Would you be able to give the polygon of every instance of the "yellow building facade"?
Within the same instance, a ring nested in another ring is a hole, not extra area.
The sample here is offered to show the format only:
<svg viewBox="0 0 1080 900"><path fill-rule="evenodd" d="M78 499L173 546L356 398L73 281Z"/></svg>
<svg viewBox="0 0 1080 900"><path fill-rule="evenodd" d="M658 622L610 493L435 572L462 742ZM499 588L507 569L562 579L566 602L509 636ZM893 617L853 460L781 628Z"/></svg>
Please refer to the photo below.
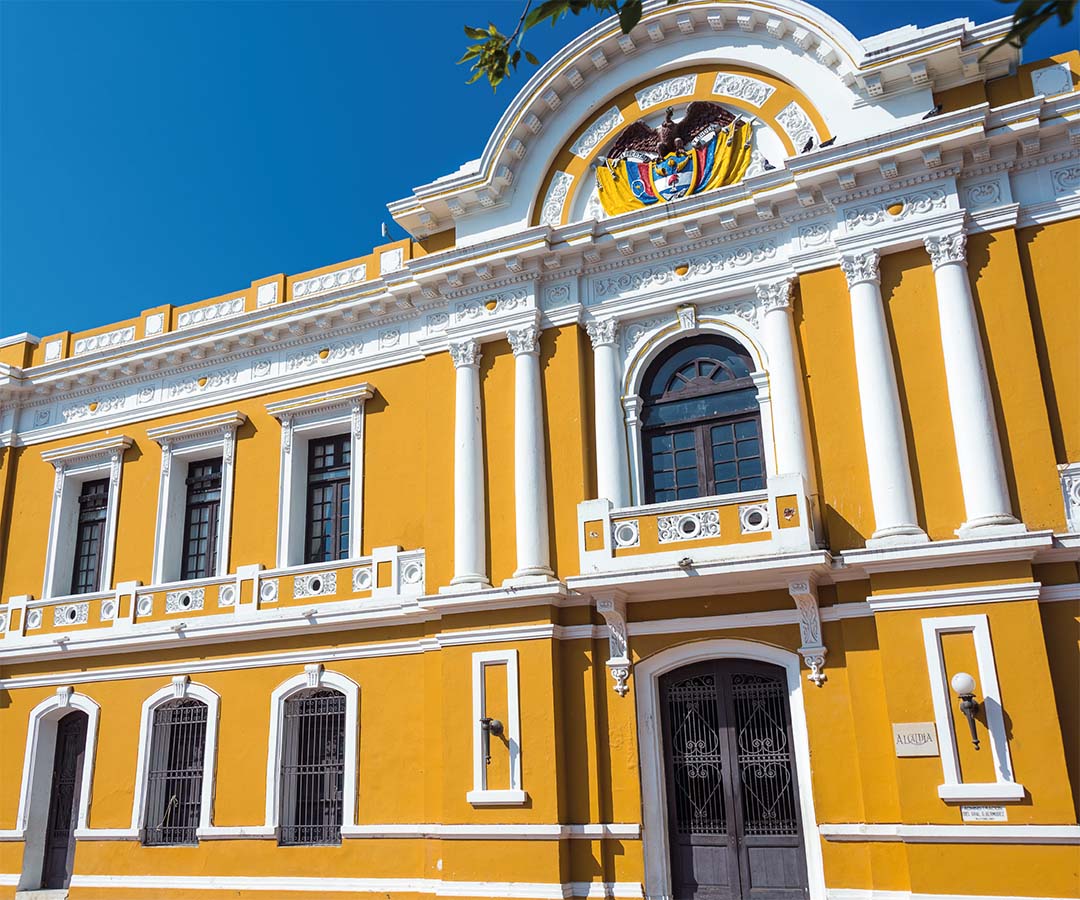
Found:
<svg viewBox="0 0 1080 900"><path fill-rule="evenodd" d="M1008 46L984 56L1009 27L958 20L856 40L841 24L799 0L686 2L650 7L630 36L606 21L560 52L521 90L477 159L389 207L410 238L313 272L273 276L192 305L156 307L89 331L0 341L0 896L25 898L692 898L885 900L1080 896L1080 346L1074 262L1080 241L1080 55L1023 64Z"/></svg>

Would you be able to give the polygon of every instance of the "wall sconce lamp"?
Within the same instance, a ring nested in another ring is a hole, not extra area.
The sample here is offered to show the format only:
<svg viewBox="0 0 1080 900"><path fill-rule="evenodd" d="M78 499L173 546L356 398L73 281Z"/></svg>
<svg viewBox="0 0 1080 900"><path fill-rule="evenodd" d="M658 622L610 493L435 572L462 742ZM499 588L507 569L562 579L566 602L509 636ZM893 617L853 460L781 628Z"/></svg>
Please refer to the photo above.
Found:
<svg viewBox="0 0 1080 900"><path fill-rule="evenodd" d="M504 725L500 720L489 717L483 717L479 719L482 729L483 751L486 765L490 765L491 761L490 746L490 740L492 734L499 738L504 734Z"/></svg>
<svg viewBox="0 0 1080 900"><path fill-rule="evenodd" d="M974 748L978 750L980 744L976 729L975 717L979 709L979 703L974 699L975 681L971 675L965 672L958 672L950 681L952 688L959 698L960 702L959 707L967 719Z"/></svg>

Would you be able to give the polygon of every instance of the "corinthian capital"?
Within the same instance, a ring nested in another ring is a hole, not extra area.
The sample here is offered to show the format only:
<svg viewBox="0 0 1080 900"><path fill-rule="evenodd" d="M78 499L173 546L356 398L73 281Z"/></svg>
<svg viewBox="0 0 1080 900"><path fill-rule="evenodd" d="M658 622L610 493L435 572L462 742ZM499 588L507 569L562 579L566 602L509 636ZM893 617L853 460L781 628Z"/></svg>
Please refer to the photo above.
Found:
<svg viewBox="0 0 1080 900"><path fill-rule="evenodd" d="M535 326L525 326L520 328L507 330L507 337L514 356L536 354L539 350L539 329Z"/></svg>
<svg viewBox="0 0 1080 900"><path fill-rule="evenodd" d="M785 309L790 307L791 291L793 280L789 278L769 283L759 283L756 287L757 297L764 311L768 312L775 309Z"/></svg>
<svg viewBox="0 0 1080 900"><path fill-rule="evenodd" d="M861 283L868 282L879 283L879 255L876 250L869 250L864 252L841 255L840 266L847 280L849 288Z"/></svg>
<svg viewBox="0 0 1080 900"><path fill-rule="evenodd" d="M468 367L478 367L480 358L480 343L474 340L467 340L459 342L451 342L448 347L455 368Z"/></svg>
<svg viewBox="0 0 1080 900"><path fill-rule="evenodd" d="M615 344L618 328L617 320L610 318L586 322L586 328L594 348L601 346Z"/></svg>
<svg viewBox="0 0 1080 900"><path fill-rule="evenodd" d="M924 244L931 258L933 268L937 269L941 265L949 263L964 263L966 259L966 235L962 230L951 234L927 236L924 240Z"/></svg>

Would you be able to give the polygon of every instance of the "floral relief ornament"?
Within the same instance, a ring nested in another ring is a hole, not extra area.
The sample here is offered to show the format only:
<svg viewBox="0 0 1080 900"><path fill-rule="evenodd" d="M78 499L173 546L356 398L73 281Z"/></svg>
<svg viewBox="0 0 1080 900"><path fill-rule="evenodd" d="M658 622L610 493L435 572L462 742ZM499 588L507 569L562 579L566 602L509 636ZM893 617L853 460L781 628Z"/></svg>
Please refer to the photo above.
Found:
<svg viewBox="0 0 1080 900"><path fill-rule="evenodd" d="M870 250L862 253L848 254L841 255L840 266L846 278L849 288L853 287L858 284L867 282L878 283L880 279L879 268L879 256L876 250Z"/></svg>
<svg viewBox="0 0 1080 900"><path fill-rule="evenodd" d="M927 236L924 240L924 244L931 258L933 268L950 263L963 263L966 258L966 234L960 231L947 235L937 235Z"/></svg>
<svg viewBox="0 0 1080 900"><path fill-rule="evenodd" d="M594 347L611 346L615 344L618 331L618 322L612 318L608 318L586 322L586 330Z"/></svg>
<svg viewBox="0 0 1080 900"><path fill-rule="evenodd" d="M479 342L472 340L457 342L450 342L449 351L455 368L468 367L478 367L480 357L480 346Z"/></svg>
<svg viewBox="0 0 1080 900"><path fill-rule="evenodd" d="M507 337L514 356L537 354L539 349L538 340L539 330L534 326L526 326L520 328L508 330Z"/></svg>
<svg viewBox="0 0 1080 900"><path fill-rule="evenodd" d="M764 311L768 312L777 309L786 309L790 307L792 279L783 279L769 283L761 283L756 286L757 297Z"/></svg>

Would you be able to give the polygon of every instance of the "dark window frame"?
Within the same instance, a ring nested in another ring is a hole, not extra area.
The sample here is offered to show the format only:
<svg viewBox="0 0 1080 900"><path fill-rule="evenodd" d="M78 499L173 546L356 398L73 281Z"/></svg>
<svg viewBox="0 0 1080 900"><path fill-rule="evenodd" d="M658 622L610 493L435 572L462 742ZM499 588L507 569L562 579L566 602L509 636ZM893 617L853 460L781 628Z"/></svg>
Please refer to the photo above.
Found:
<svg viewBox="0 0 1080 900"><path fill-rule="evenodd" d="M189 465L186 483L184 528L182 536L182 550L180 580L188 580L215 576L217 567L217 546L222 497L223 457L192 461Z"/></svg>
<svg viewBox="0 0 1080 900"><path fill-rule="evenodd" d="M645 502L649 504L766 489L767 473L760 407L756 398L752 360L745 349L732 339L711 334L679 341L667 349L649 365L643 380L641 447L643 465ZM715 460L714 428L731 426L734 452L730 460ZM656 457L670 454L672 468L659 471L672 473L672 486L657 487ZM735 464L733 477L717 478L714 465ZM653 451L654 438L671 436L670 451ZM747 443L756 439L758 452L739 457L739 442ZM695 471L695 482L679 485L679 471ZM717 406L726 404L735 407L728 412L711 412L706 409L711 398ZM678 448L676 435L692 434L692 446ZM737 436L735 430L746 423L753 423L753 435ZM693 465L679 465L679 455L693 450ZM670 411L678 408L677 404L685 406L685 414L672 418ZM701 401L696 414L686 401ZM685 371L692 366L696 371L695 377L687 379ZM735 490L718 487L731 481L735 482ZM744 466L749 469L757 468L758 472L740 473ZM662 493L674 493L673 497L656 498ZM687 494L680 498L680 488Z"/></svg>
<svg viewBox="0 0 1080 900"><path fill-rule="evenodd" d="M196 698L181 698L160 704L152 710L148 751L144 823L140 840L146 846L181 846L198 844L197 832L201 819L203 782L206 777L206 742L209 723L209 706Z"/></svg>
<svg viewBox="0 0 1080 900"><path fill-rule="evenodd" d="M304 518L304 563L320 563L348 559L352 524L353 509L351 486L353 440L350 432L309 439L307 450L306 480Z"/></svg>
<svg viewBox="0 0 1080 900"><path fill-rule="evenodd" d="M93 593L101 589L101 576L103 564L105 539L108 524L109 478L84 481L80 488L71 577L71 594Z"/></svg>
<svg viewBox="0 0 1080 900"><path fill-rule="evenodd" d="M347 696L334 688L320 687L297 691L284 698L280 712L282 725L280 739L278 844L284 846L340 845L345 802L344 792L347 745Z"/></svg>

